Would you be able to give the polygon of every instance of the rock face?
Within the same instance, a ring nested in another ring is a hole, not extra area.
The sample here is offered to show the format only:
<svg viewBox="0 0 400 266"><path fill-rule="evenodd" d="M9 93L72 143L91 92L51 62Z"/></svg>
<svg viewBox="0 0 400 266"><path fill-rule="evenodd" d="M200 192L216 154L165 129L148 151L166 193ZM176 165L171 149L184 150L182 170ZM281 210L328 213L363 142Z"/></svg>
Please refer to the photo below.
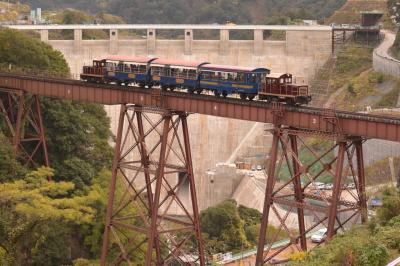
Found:
<svg viewBox="0 0 400 266"><path fill-rule="evenodd" d="M264 136L263 125L256 125L252 122L235 120L194 114L188 117L192 154L198 197L199 207L203 209L231 197L240 182L240 176L236 175L233 167L229 164L216 166L220 162L234 163L238 158L248 165L255 164L262 164L268 148L268 137ZM191 55L185 55L185 46L184 41L174 40L156 40L152 56L168 58L176 58L188 60L210 61L217 64L227 64L249 66L264 66L270 68L275 72L291 72L300 82L306 82L314 74L316 69L323 64L330 55L331 39L331 31L286 31L286 41L262 41L258 48L259 55L254 54L255 47L253 41L226 41L226 47L221 47L220 41L193 40L191 50ZM90 64L91 60L108 56L110 52L110 40L82 40L78 38L75 40L45 40L52 46L63 53L74 75L79 76L82 65ZM146 48L146 40L139 40L133 41L119 40L112 53L125 56L140 55L148 55ZM119 114L119 106L106 106L107 113L111 119L112 132L116 133ZM212 177L215 181L214 185L210 185ZM238 145L242 146L239 150Z"/></svg>

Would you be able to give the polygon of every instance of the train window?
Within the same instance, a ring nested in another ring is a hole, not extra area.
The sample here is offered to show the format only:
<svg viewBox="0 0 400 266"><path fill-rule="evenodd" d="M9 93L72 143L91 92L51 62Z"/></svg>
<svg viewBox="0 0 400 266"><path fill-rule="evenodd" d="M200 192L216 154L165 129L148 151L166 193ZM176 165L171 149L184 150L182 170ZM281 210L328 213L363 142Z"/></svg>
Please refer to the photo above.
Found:
<svg viewBox="0 0 400 266"><path fill-rule="evenodd" d="M106 65L108 71L114 71L115 69L115 65L116 67L115 63L109 62L107 62Z"/></svg>
<svg viewBox="0 0 400 266"><path fill-rule="evenodd" d="M130 65L126 64L124 64L123 69L124 72L131 72L131 68Z"/></svg>
<svg viewBox="0 0 400 266"><path fill-rule="evenodd" d="M154 75L163 75L163 68L158 66L153 66L151 69L151 74Z"/></svg>
<svg viewBox="0 0 400 266"><path fill-rule="evenodd" d="M205 79L215 79L216 77L216 76L215 72L213 72L205 71L201 73L202 78Z"/></svg>
<svg viewBox="0 0 400 266"><path fill-rule="evenodd" d="M264 83L265 85L266 81L266 74L261 74L261 83Z"/></svg>
<svg viewBox="0 0 400 266"><path fill-rule="evenodd" d="M249 77L249 82L254 83L256 82L256 74L251 74Z"/></svg>
<svg viewBox="0 0 400 266"><path fill-rule="evenodd" d="M141 73L146 73L147 71L147 66L145 65L139 65L138 68L138 72Z"/></svg>
<svg viewBox="0 0 400 266"><path fill-rule="evenodd" d="M123 71L123 66L124 66L123 62L119 62L117 66L117 70L119 71Z"/></svg>
<svg viewBox="0 0 400 266"><path fill-rule="evenodd" d="M243 73L237 73L236 80L234 81L240 82L244 82L245 78L245 74Z"/></svg>
<svg viewBox="0 0 400 266"><path fill-rule="evenodd" d="M196 73L197 74L195 69L189 69L188 72L188 78L193 79L197 78L196 77Z"/></svg>

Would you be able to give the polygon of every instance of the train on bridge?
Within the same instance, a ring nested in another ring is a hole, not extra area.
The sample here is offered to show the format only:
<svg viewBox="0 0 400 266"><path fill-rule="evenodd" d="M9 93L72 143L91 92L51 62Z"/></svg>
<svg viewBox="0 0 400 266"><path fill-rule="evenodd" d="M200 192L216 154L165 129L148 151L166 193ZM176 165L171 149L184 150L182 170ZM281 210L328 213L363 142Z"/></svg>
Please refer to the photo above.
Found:
<svg viewBox="0 0 400 266"><path fill-rule="evenodd" d="M229 95L239 95L242 100L252 100L256 99L271 102L284 102L291 105L300 105L307 104L311 101L311 97L308 86L294 84L292 75L285 73L280 74L272 72L266 68L258 68L234 66L212 64L208 62L198 62L142 57L130 57L113 56L98 60L93 60L92 66L84 66L80 78L88 82L101 83L113 83L123 86L136 85L143 87L151 88L157 86L164 90L172 90L180 89L192 94L196 93L200 94L205 91L212 92L217 97L226 97Z"/></svg>

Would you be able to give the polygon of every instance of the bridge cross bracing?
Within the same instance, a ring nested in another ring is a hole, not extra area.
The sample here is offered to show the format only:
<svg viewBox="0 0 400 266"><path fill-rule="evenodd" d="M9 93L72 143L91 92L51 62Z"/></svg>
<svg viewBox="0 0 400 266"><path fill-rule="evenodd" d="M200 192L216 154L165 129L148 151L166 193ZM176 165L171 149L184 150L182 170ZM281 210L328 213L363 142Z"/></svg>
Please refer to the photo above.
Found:
<svg viewBox="0 0 400 266"><path fill-rule="evenodd" d="M124 226L113 214L112 201L108 206L108 216L103 253L103 263L107 261L108 241L110 236L119 242L120 234L112 231L115 226L122 230L135 230L144 236L139 239L130 238L116 247L119 251L118 262L131 260L132 251L139 244L134 241L139 240L154 248L156 253L160 234L171 235L172 250L171 255L174 259L182 262L189 254L198 254L192 258L203 261L202 244L198 216L197 199L195 193L190 195L192 205L185 221L178 221L183 231L188 232L196 239L198 248L194 250L184 244L186 238L182 238L180 242L174 242L173 229L163 227L172 220L160 214L165 209L155 202L163 202L165 197L173 199L175 206L187 208L179 203L179 187L189 179L192 193L195 191L187 134L188 129L185 123L187 114L194 113L274 124L276 128L272 131L274 138L269 166L262 230L266 229L269 217L274 212L274 204L285 206L297 213L299 221L299 235L291 235L290 245L286 249L308 250L305 236L311 229L301 222L305 212L317 212L322 224L326 222L329 233L328 239L348 222L356 220L356 215L360 216L361 221L365 221L366 204L362 145L365 140L373 138L400 142L400 122L398 118L323 109L319 108L286 106L278 104L273 105L258 101L251 102L232 98L222 99L207 95L192 95L181 92L166 92L156 89L148 89L110 85L93 84L74 80L4 73L0 73L0 86L2 93L27 93L31 95L96 103L107 105L121 105L121 116L131 115L129 120L120 119L119 128L128 127L128 135L136 139L136 147L139 151L140 158L121 160L123 153L120 148L124 140L122 132L118 135L113 168L114 180L118 177L117 173L123 173L124 168L130 168L141 173L143 195L134 191L141 186L127 186L127 194L131 194L131 199L147 201L147 211L141 214L142 219L148 226L141 229ZM306 186L312 186L312 181L318 178L307 170L313 167L303 161L298 149L308 145L301 137L330 138L332 146L321 154L315 154L316 161L323 166L322 170L333 175L334 186L332 195L317 195L310 193L300 181L300 176L308 177L309 181ZM140 121L137 115L145 116L155 112L161 116L160 121L148 119L149 127L156 129L160 124L165 126L154 131L162 139L160 148L154 148L156 160L147 161L149 151L153 150L144 139L143 134L147 130L140 130ZM274 161L285 160L292 173L291 181L278 186L275 175L277 167ZM184 163L182 167L175 167L163 159L172 145L168 142L178 138L187 140L182 142L176 141L181 152L169 152L182 159ZM257 264L261 265L266 260L279 257L281 250L264 251L265 242L260 238ZM356 187L356 192L343 192L342 184L344 176L353 176ZM180 181L172 182L164 175L175 172L184 173ZM182 122L184 132L178 133L178 127L174 127L174 117ZM353 193L354 201L349 201L340 197L344 193ZM290 191L290 185L295 188L293 194L280 195L277 191ZM146 265L154 264L154 258L147 253ZM310 199L324 203L322 207L308 203ZM156 257L157 263L164 262L172 258ZM344 210L355 213L342 219ZM281 229L285 230L285 216L281 218ZM139 167L128 166L128 162L137 162ZM332 157L329 162L324 157L328 154ZM170 129L177 133L163 134ZM115 186L111 186L111 195L115 190ZM156 192L149 188L154 184ZM352 158L357 158L355 165ZM167 189L162 194L161 188ZM168 221L160 223L160 219Z"/></svg>

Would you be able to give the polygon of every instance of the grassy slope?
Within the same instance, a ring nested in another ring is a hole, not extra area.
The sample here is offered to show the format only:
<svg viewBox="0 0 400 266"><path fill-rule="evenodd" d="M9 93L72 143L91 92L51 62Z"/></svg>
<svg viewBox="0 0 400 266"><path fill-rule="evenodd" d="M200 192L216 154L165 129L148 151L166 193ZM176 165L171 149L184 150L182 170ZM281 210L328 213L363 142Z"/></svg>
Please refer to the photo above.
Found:
<svg viewBox="0 0 400 266"><path fill-rule="evenodd" d="M387 0L348 0L346 4L344 5L331 16L327 21L327 23L350 24L355 24L360 23L361 18L359 12L364 11L370 11L377 10L381 11L386 12L387 6Z"/></svg>
<svg viewBox="0 0 400 266"><path fill-rule="evenodd" d="M369 47L354 43L348 45L341 51L337 54L337 63L336 68L330 79L330 83L334 90L341 89L343 92L336 97L334 105L336 108L352 110L360 110L364 108L364 105L369 105L375 107L392 107L396 105L400 89L400 82L395 78L376 73L372 71L372 51L373 47ZM330 23L345 24L360 23L360 11L365 11L380 10L386 14L383 20L384 28L393 26L387 19L388 0L349 0L326 21ZM400 51L400 38L399 36L395 47L393 53Z"/></svg>

